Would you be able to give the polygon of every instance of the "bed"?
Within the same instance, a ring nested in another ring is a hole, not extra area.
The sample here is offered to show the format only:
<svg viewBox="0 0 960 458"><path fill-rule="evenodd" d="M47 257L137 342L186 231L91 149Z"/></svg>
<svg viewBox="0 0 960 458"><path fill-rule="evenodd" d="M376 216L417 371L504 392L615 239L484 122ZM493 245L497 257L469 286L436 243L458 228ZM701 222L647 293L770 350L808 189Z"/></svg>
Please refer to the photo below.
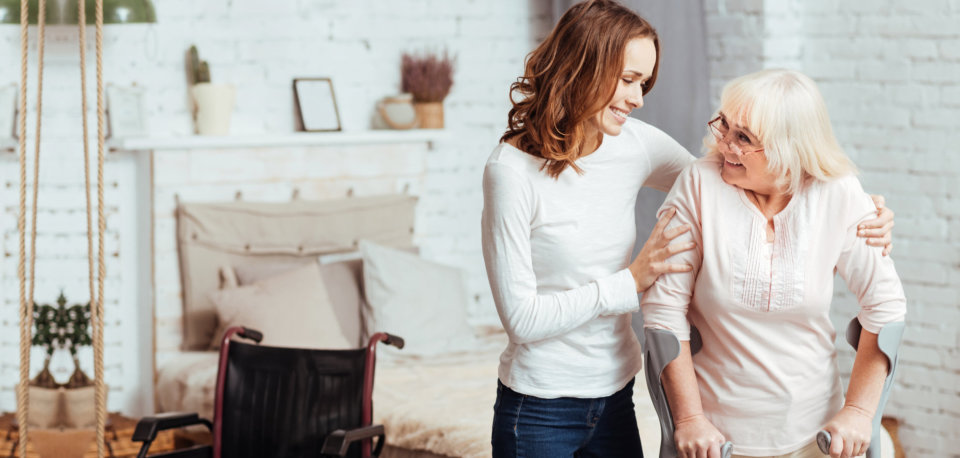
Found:
<svg viewBox="0 0 960 458"><path fill-rule="evenodd" d="M461 353L433 360L413 359L380 361L377 368L374 395L374 422L385 425L389 447L383 456L396 458L441 456L458 457L487 457L491 455L490 437L499 353L506 339L503 333L484 330L490 334L482 338L483 346L474 353ZM210 352L194 352L185 354L162 371L158 382L160 403L172 411L198 411L207 418L212 416L217 354ZM634 398L645 456L657 456L659 445L659 423L648 396L642 377L637 377Z"/></svg>
<svg viewBox="0 0 960 458"><path fill-rule="evenodd" d="M184 308L184 330L183 351L169 357L158 368L156 376L156 403L158 411L194 411L212 419L218 353L210 350L210 343L218 328L217 315L210 298L211 291L233 286L224 277L224 266L254 264L261 266L318 262L330 297L338 302L337 325L353 330L345 333L359 345L363 334L360 310L364 304L362 263L351 254L361 239L407 250L412 249L415 197L403 195L351 198L325 202L181 204L178 209L178 240ZM499 355L507 342L502 328L471 328L475 337L469 349L430 357L385 355L378 360L374 396L374 422L385 425L388 445L382 456L396 458L425 458L442 456L486 457L491 455L490 437ZM641 435L647 456L656 456L659 445L659 425L641 376L637 378L634 396Z"/></svg>

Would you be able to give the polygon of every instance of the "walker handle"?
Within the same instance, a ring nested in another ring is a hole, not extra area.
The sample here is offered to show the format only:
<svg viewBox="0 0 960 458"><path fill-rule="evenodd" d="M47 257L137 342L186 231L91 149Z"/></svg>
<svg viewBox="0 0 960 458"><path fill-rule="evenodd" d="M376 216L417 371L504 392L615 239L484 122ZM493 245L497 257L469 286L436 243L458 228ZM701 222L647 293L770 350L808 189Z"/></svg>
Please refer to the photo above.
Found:
<svg viewBox="0 0 960 458"><path fill-rule="evenodd" d="M721 457L724 458L729 458L731 457L732 447L733 446L732 442L728 441L722 445L721 450Z"/></svg>
<svg viewBox="0 0 960 458"><path fill-rule="evenodd" d="M817 443L821 452L825 455L829 455L829 450L832 440L831 434L825 430L820 430L817 435Z"/></svg>

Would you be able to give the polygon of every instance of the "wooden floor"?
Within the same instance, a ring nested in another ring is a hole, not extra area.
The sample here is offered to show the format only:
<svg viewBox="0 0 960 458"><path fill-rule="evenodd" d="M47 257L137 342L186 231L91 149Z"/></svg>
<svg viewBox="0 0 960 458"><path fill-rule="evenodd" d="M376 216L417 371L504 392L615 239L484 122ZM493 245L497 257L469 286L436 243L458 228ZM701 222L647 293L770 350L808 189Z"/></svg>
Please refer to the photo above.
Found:
<svg viewBox="0 0 960 458"><path fill-rule="evenodd" d="M30 430L31 439L27 449L27 458L97 458L97 450L94 430ZM110 427L105 436L113 451L113 456L120 458L136 457L141 444L130 441L137 421L117 414L110 414ZM151 447L150 453L166 451L195 444L210 443L210 434L204 431L192 433L188 431L162 431ZM14 426L14 414L9 413L0 415L0 457L17 457L19 452L16 447L18 432ZM448 458L431 452L401 449L387 445L381 456L385 458ZM85 451L70 452L57 448L60 443L73 449L77 440L90 443ZM105 456L111 456L105 450ZM33 444L44 444L38 447Z"/></svg>
<svg viewBox="0 0 960 458"><path fill-rule="evenodd" d="M95 430L43 430L35 429L30 431L30 442L27 447L27 458L68 458L72 457L97 458L97 446L95 440ZM110 414L110 426L106 433L106 439L112 449L115 457L135 457L141 444L130 441L137 421L117 414ZM18 432L14 425L15 414L0 414L0 457L18 456L17 442ZM160 433L151 447L151 453L174 449L174 431L165 431ZM90 445L84 450L78 450L77 442L86 442ZM105 450L105 456L110 456L109 452Z"/></svg>
<svg viewBox="0 0 960 458"><path fill-rule="evenodd" d="M393 447L387 443L381 454L381 458L451 458L444 455L435 454L427 451L406 449ZM212 438L209 432L203 431L192 432L186 431L178 431L175 439L177 448L181 448L199 444L211 444Z"/></svg>

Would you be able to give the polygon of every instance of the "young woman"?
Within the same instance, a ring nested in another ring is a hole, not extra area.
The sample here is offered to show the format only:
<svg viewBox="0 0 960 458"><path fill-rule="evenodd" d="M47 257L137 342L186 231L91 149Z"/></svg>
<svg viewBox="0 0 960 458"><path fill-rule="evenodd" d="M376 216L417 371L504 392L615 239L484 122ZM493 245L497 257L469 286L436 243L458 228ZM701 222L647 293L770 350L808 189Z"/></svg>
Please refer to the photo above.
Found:
<svg viewBox="0 0 960 458"><path fill-rule="evenodd" d="M720 113L710 124L708 156L684 169L662 207L676 212L676 222L691 225L689 240L700 249L679 254L673 261L692 264L693 271L660 278L642 297L645 326L676 332L682 343L680 356L665 368L662 378L675 425L675 438L681 457L719 457L719 444L732 440L734 456L820 457L814 436L823 428L832 433L831 457L853 457L865 453L889 363L877 346L877 334L885 324L904 319L906 308L902 287L891 259L857 239L857 226L875 214L875 207L854 175L855 169L834 138L823 99L811 79L793 70L765 70L733 80L722 92ZM863 328L846 398L839 378L834 343L836 333L829 317L835 271L840 274L862 307L857 317ZM704 348L691 359L689 343L690 325L697 326Z"/></svg>
<svg viewBox="0 0 960 458"><path fill-rule="evenodd" d="M669 243L688 229L683 226L664 231L669 215L659 222L635 260L630 258L636 239L634 212L636 194L642 186L668 190L683 167L695 158L661 130L628 116L630 112L643 106L643 96L652 89L658 74L659 44L656 32L645 20L612 0L595 0L579 3L565 13L548 37L528 56L524 75L511 88L512 105L508 128L486 164L483 181L482 241L485 264L498 313L510 339L501 357L492 439L494 457L642 456L632 397L633 379L642 366L641 348L631 327L631 313L640 309L637 293L645 290L663 273L689 272L692 266L664 262L671 255L694 248L694 243ZM888 243L891 211L869 224L878 230L880 245Z"/></svg>

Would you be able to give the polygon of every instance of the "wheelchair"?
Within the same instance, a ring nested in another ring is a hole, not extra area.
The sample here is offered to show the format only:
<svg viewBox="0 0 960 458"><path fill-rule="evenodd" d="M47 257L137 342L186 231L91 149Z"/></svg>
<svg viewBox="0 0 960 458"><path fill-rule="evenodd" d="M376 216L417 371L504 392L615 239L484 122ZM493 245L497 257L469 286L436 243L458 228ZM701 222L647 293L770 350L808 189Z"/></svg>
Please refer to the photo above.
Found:
<svg viewBox="0 0 960 458"><path fill-rule="evenodd" d="M262 333L246 327L231 327L224 334L221 346L213 421L203 419L196 413L167 413L141 419L133 433L133 442L143 442L137 458L145 458L159 431L201 424L212 432L213 443L152 455L156 458L212 458L295 457L309 456L362 458L379 456L385 443L384 426L372 424L372 398L376 345L381 342L401 349L404 345L403 339L386 333L375 333L365 348L342 350L322 350L260 346ZM232 339L234 335L255 342L247 343Z"/></svg>

